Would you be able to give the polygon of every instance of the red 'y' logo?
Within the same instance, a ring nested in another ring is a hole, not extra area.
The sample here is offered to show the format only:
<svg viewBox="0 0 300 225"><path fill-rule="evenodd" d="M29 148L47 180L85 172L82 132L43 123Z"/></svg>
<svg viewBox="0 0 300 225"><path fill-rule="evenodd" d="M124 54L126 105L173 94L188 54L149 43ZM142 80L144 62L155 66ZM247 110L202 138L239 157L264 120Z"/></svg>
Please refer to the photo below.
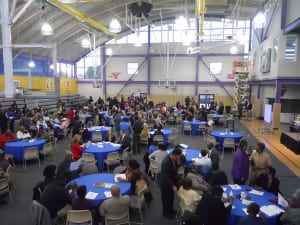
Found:
<svg viewBox="0 0 300 225"><path fill-rule="evenodd" d="M118 72L112 72L111 75L112 78L115 79L119 79L119 75L122 73Z"/></svg>

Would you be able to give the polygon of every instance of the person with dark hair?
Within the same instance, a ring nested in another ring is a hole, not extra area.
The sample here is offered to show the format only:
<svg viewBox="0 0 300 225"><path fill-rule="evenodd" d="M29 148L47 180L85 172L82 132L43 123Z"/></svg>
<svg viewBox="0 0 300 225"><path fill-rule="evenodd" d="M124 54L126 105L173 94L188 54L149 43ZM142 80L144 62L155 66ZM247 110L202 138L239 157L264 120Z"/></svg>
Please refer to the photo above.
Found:
<svg viewBox="0 0 300 225"><path fill-rule="evenodd" d="M201 197L199 193L192 189L192 181L189 177L185 177L182 181L182 186L179 188L178 193L179 198L180 196L181 201L183 201L185 206L185 210L192 211L193 213L196 207L196 206L201 199Z"/></svg>
<svg viewBox="0 0 300 225"><path fill-rule="evenodd" d="M248 178L249 174L249 158L247 152L246 152L248 144L246 140L242 139L239 144L239 146L234 155L231 171L231 174L233 178L234 183L237 184L241 184L241 185L245 184Z"/></svg>
<svg viewBox="0 0 300 225"><path fill-rule="evenodd" d="M268 191L277 195L280 190L279 191L280 182L278 178L276 176L275 178L276 170L271 166L270 166L266 169L265 173L259 175L254 181L254 186L258 189L262 189Z"/></svg>
<svg viewBox="0 0 300 225"><path fill-rule="evenodd" d="M72 161L73 161L73 156L72 152L68 151L65 152L65 157L63 161L59 163L58 167L57 174L61 174L66 177L67 182L78 177L79 177L79 175L82 171L83 164L80 165L77 170L70 170L70 166Z"/></svg>
<svg viewBox="0 0 300 225"><path fill-rule="evenodd" d="M121 154L125 148L129 147L129 150L127 151L131 151L131 138L129 134L129 132L128 134L125 130L121 129L120 132L120 137L119 144L121 144Z"/></svg>
<svg viewBox="0 0 300 225"><path fill-rule="evenodd" d="M77 187L77 192L76 190L77 196L77 198L73 198L72 201L72 209L75 210L89 210L93 212L94 211L94 207L93 202L92 200L88 199L85 198L87 191L86 186L84 185L80 185L82 186Z"/></svg>
<svg viewBox="0 0 300 225"><path fill-rule="evenodd" d="M9 128L0 136L0 148L3 149L4 149L6 141L7 142L15 141L16 139L16 137Z"/></svg>
<svg viewBox="0 0 300 225"><path fill-rule="evenodd" d="M172 153L165 157L161 165L161 173L159 179L159 185L161 192L161 197L163 208L163 216L167 217L168 218L173 219L176 212L173 208L174 197L174 193L176 193L178 189L177 189L179 181L179 178L177 173L179 161L180 161L180 157L182 153L180 149L175 148L172 152Z"/></svg>
<svg viewBox="0 0 300 225"><path fill-rule="evenodd" d="M140 153L140 135L143 128L142 115L139 115L133 126L133 154L138 153Z"/></svg>
<svg viewBox="0 0 300 225"><path fill-rule="evenodd" d="M45 188L44 192L39 201L40 203L48 209L51 216L51 220L57 216L62 216L66 215L67 210L71 209L71 201L75 194L77 186L74 182L66 187L65 186L66 182L66 178L62 174L58 174L56 178L56 181L51 183Z"/></svg>
<svg viewBox="0 0 300 225"><path fill-rule="evenodd" d="M299 225L300 223L300 188L296 189L292 196L291 201L290 199L289 205L286 209L284 213L281 215L280 220L280 225Z"/></svg>
<svg viewBox="0 0 300 225"><path fill-rule="evenodd" d="M256 203L253 202L248 205L247 210L248 215L245 216L240 219L237 225L268 225L269 223L263 218L263 214L260 214L260 217L257 217L258 212L259 214L260 209L259 205Z"/></svg>
<svg viewBox="0 0 300 225"><path fill-rule="evenodd" d="M43 172L44 180L37 183L33 189L33 200L39 200L42 195L44 190L47 186L49 184L55 181L56 179L56 165L48 165L44 168Z"/></svg>
<svg viewBox="0 0 300 225"><path fill-rule="evenodd" d="M204 177L200 174L199 175L198 167L195 165L191 164L187 176L188 177L192 180L192 188L196 191L202 195L204 191L205 192L208 192L211 188L210 184L209 184L206 182Z"/></svg>
<svg viewBox="0 0 300 225"><path fill-rule="evenodd" d="M167 146L164 144L160 144L159 147L160 148L149 155L149 159L154 159L160 166L163 160L168 154L169 153L165 150L167 150Z"/></svg>
<svg viewBox="0 0 300 225"><path fill-rule="evenodd" d="M261 142L258 142L256 146L256 148L252 153L250 157L250 171L249 176L250 184L253 184L254 180L260 175L265 173L269 166L270 167L272 164L272 162L270 157L269 154L264 151L265 149L265 144Z"/></svg>
<svg viewBox="0 0 300 225"><path fill-rule="evenodd" d="M213 142L208 142L207 144L208 156L211 160L212 168L214 171L219 169L220 165L220 153L215 149L214 144Z"/></svg>

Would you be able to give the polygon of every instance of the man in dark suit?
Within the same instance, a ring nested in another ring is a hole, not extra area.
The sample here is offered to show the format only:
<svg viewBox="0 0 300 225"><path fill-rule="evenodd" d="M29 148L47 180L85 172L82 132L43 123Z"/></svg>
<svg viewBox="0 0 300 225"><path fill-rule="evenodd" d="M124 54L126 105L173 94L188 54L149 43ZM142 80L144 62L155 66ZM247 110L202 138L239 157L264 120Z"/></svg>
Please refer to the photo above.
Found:
<svg viewBox="0 0 300 225"><path fill-rule="evenodd" d="M168 218L173 219L176 212L173 208L174 194L175 193L177 192L177 188L179 179L177 172L178 167L178 163L180 159L181 154L181 150L176 148L175 148L172 153L165 157L161 165L161 172L159 182L159 186L161 190L161 197L163 208L163 216L167 217Z"/></svg>
<svg viewBox="0 0 300 225"><path fill-rule="evenodd" d="M214 144L215 143L209 142L208 144L207 142L208 156L211 159L212 163L212 168L213 170L217 170L219 169L220 161L220 153L215 149Z"/></svg>
<svg viewBox="0 0 300 225"><path fill-rule="evenodd" d="M129 150L128 151L132 150L131 149L131 138L129 134L125 132L127 131L123 130L120 130L120 139L119 144L121 144L121 151L122 153L124 149L128 147L129 147Z"/></svg>

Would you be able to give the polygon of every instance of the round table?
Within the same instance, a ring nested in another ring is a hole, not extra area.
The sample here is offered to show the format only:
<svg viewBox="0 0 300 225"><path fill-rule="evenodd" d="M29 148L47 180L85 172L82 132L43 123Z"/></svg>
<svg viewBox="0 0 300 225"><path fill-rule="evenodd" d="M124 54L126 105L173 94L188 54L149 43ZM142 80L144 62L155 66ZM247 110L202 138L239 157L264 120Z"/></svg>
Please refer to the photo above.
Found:
<svg viewBox="0 0 300 225"><path fill-rule="evenodd" d="M39 149L37 150L42 150L44 145L46 142L46 140L44 139L34 139L30 140L22 140L14 142L9 142L5 143L5 147L4 149L5 153L14 155L14 160L17 161L22 161L25 149L31 147L36 147Z"/></svg>
<svg viewBox="0 0 300 225"><path fill-rule="evenodd" d="M201 125L205 124L206 126L207 122L205 121L198 121L200 120L190 121L184 120L182 124L182 132L183 134L184 124L191 124L192 129L191 134L193 136L197 136L198 134L198 128L201 123Z"/></svg>
<svg viewBox="0 0 300 225"><path fill-rule="evenodd" d="M168 139L169 135L174 131L171 130L163 129L161 130L163 133L164 144L167 144L168 143ZM157 130L154 130L149 132L150 134L151 139L153 139L154 135L154 132Z"/></svg>
<svg viewBox="0 0 300 225"><path fill-rule="evenodd" d="M193 160L197 159L202 157L200 150L194 149L182 149L183 154L185 154L186 160L186 166L188 167L192 164ZM170 153L174 150L172 149L168 149L167 152Z"/></svg>
<svg viewBox="0 0 300 225"><path fill-rule="evenodd" d="M246 213L242 210L247 208L247 205L243 204L241 199L237 198L241 196L241 192L245 192L250 199L249 200L256 203L261 207L264 206L275 205L282 209L281 207L274 203L270 201L278 198L277 197L277 196L272 193L265 191L260 191L264 194L261 196L250 192L254 190L254 188L249 186L243 185L222 185L223 189L225 189L224 193L225 192L228 197L230 193L230 191L232 191L234 196L233 209L232 209L230 214L227 219L227 220L230 225L236 225L240 218L246 215ZM265 215L265 218L269 224L270 225L276 225L276 221L279 215L280 214L276 214L272 216ZM240 189L234 189L237 188L240 187Z"/></svg>
<svg viewBox="0 0 300 225"><path fill-rule="evenodd" d="M237 132L233 132L217 131L213 131L209 134L215 137L217 142L220 142L218 143L223 144L225 138L233 138L236 143L238 143L243 136L241 133Z"/></svg>
<svg viewBox="0 0 300 225"><path fill-rule="evenodd" d="M83 151L83 153L92 153L95 157L97 159L98 165L98 169L103 168L103 160L107 158L107 154L111 152L113 152L120 151L121 149L119 144L115 144L108 142L104 142L99 145L97 143L93 143L89 144L88 148Z"/></svg>
<svg viewBox="0 0 300 225"><path fill-rule="evenodd" d="M88 128L89 132L89 139L91 139L93 134L93 133L97 132L101 132L102 136L102 139L105 140L107 136L108 132L108 131L112 129L111 127L97 126L95 127Z"/></svg>
<svg viewBox="0 0 300 225"><path fill-rule="evenodd" d="M107 199L107 198L104 193L104 192L109 191L110 193L110 188L102 187L96 187L95 184L99 182L103 182L107 184L115 184L119 186L120 188L120 193L121 195L125 195L130 194L131 190L131 186L130 182L115 182L113 174L92 174L90 175L82 176L73 180L69 182L69 184L75 182L76 182L78 186L83 185L87 186L87 193L92 192L97 194L95 198L90 200L94 201L93 202L95 207L98 207L103 201Z"/></svg>

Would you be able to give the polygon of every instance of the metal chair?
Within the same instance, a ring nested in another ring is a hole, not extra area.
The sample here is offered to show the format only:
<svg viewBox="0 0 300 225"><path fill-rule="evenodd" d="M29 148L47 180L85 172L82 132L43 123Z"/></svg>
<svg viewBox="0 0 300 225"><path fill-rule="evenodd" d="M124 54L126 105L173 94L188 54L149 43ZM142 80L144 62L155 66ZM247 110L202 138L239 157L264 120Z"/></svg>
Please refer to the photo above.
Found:
<svg viewBox="0 0 300 225"><path fill-rule="evenodd" d="M168 143L172 146L175 146L178 140L178 132L173 132L169 135L168 139Z"/></svg>
<svg viewBox="0 0 300 225"><path fill-rule="evenodd" d="M102 133L100 132L95 132L92 134L92 138L91 141L94 142L102 142Z"/></svg>
<svg viewBox="0 0 300 225"><path fill-rule="evenodd" d="M98 171L98 168L95 164L89 163L85 164L84 163L82 170L82 174L85 175L92 174L96 174L100 171Z"/></svg>
<svg viewBox="0 0 300 225"><path fill-rule="evenodd" d="M224 154L224 150L225 148L229 148L232 149L232 152L235 152L236 145L234 139L232 138L224 138L222 152L223 156Z"/></svg>
<svg viewBox="0 0 300 225"><path fill-rule="evenodd" d="M95 158L94 154L90 153L82 153L82 157L81 157L83 160L85 164L89 164L89 163L91 164L95 164L97 161Z"/></svg>
<svg viewBox="0 0 300 225"><path fill-rule="evenodd" d="M142 208L144 207L145 203L144 193L148 187L146 183L144 182L143 186L141 187L136 196L131 196L130 208L137 209L139 211L140 217L140 223L135 221L134 224L143 224L143 215ZM136 188L137 190L137 186L139 181L137 181ZM141 181L143 180L142 178Z"/></svg>
<svg viewBox="0 0 300 225"><path fill-rule="evenodd" d="M117 225L126 224L130 224L129 211L128 209L128 212L124 215L121 216L117 218L118 217L110 217L106 216L104 222L105 220L105 225Z"/></svg>
<svg viewBox="0 0 300 225"><path fill-rule="evenodd" d="M29 210L29 214L27 215L27 219L30 224L35 225L41 224L46 225L51 225L52 223L50 214L47 208L35 200L33 200Z"/></svg>
<svg viewBox="0 0 300 225"><path fill-rule="evenodd" d="M175 119L174 114L169 114L167 121L168 124L174 125L175 121Z"/></svg>
<svg viewBox="0 0 300 225"><path fill-rule="evenodd" d="M198 134L203 134L205 137L205 134L207 130L206 124L201 124L199 125L197 131L198 129Z"/></svg>
<svg viewBox="0 0 300 225"><path fill-rule="evenodd" d="M177 116L175 120L177 126L181 126L182 122L182 117L181 116Z"/></svg>
<svg viewBox="0 0 300 225"><path fill-rule="evenodd" d="M157 182L157 178L159 173L160 173L161 167L161 165L153 159L149 159L150 162L149 167L148 173L147 175L151 174L150 173L155 175L155 180L154 178L155 183Z"/></svg>
<svg viewBox="0 0 300 225"><path fill-rule="evenodd" d="M68 210L67 213L66 225L80 223L84 223L86 225L93 225L93 220L91 211L87 210Z"/></svg>
<svg viewBox="0 0 300 225"><path fill-rule="evenodd" d="M55 151L53 145L53 143L49 142L50 143L46 143L43 147L43 148L39 153L44 156L45 161L49 160L47 159L52 159L56 160Z"/></svg>
<svg viewBox="0 0 300 225"><path fill-rule="evenodd" d="M160 144L164 144L164 139L163 135L154 135L153 140L154 143L156 141L158 145Z"/></svg>
<svg viewBox="0 0 300 225"><path fill-rule="evenodd" d="M214 147L219 146L220 143L216 141L216 138L215 137L211 135L207 135L204 142L205 146L204 144L205 147L208 143L212 142L214 145Z"/></svg>
<svg viewBox="0 0 300 225"><path fill-rule="evenodd" d="M40 163L39 152L37 148L35 147L29 147L31 148L26 148L24 152L23 159L23 166L25 170L27 167L27 163L26 165L27 160L32 160L34 159L38 161L38 165L40 168Z"/></svg>
<svg viewBox="0 0 300 225"><path fill-rule="evenodd" d="M141 136L140 139L140 145L142 145L146 146L145 149L148 149L149 141L148 137L144 136Z"/></svg>
<svg viewBox="0 0 300 225"><path fill-rule="evenodd" d="M5 154L5 156L4 156L7 160L11 162L13 168L14 167L15 167L14 155L12 154Z"/></svg>
<svg viewBox="0 0 300 225"><path fill-rule="evenodd" d="M122 162L123 166L127 165L129 160L129 156L128 153L129 147L126 147L123 151L123 153L120 153L119 158L120 156L120 161Z"/></svg>
<svg viewBox="0 0 300 225"><path fill-rule="evenodd" d="M1 197L4 196L8 195L10 200L10 203L13 203L12 195L11 193L9 181L9 177L5 177L1 179L0 180L0 195Z"/></svg>
<svg viewBox="0 0 300 225"><path fill-rule="evenodd" d="M119 152L111 152L110 154L109 152L106 159L104 159L104 163L107 165L107 169L109 173L109 166L114 165L120 165L120 159Z"/></svg>
<svg viewBox="0 0 300 225"><path fill-rule="evenodd" d="M185 132L189 132L191 136L192 128L191 124L187 123L184 123L183 130L183 134L185 134Z"/></svg>

